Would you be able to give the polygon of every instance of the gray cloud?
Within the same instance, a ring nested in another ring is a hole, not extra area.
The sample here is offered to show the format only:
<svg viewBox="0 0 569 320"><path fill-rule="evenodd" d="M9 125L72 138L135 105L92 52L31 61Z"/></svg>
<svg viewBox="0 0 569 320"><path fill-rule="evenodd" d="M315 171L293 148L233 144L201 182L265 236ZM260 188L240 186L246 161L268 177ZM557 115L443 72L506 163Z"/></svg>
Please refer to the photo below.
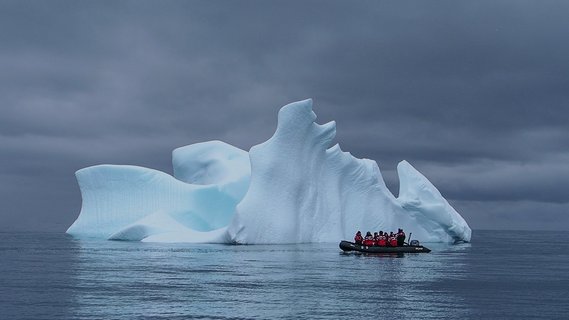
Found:
<svg viewBox="0 0 569 320"><path fill-rule="evenodd" d="M274 129L279 106L312 96L319 122L338 121L337 140L345 151L378 161L389 186L396 194L397 184L396 163L405 158L433 181L475 228L567 228L568 191L569 109L569 44L565 40L569 25L565 17L569 4L563 1L540 3L531 1L423 2L262 1L216 2L198 1L42 2L25 0L0 2L0 230L62 230L73 221L80 208L80 195L72 173L79 168L100 163L138 164L170 172L170 153L175 147L216 138L246 149L267 139ZM547 221L533 223L536 211L547 212Z"/></svg>

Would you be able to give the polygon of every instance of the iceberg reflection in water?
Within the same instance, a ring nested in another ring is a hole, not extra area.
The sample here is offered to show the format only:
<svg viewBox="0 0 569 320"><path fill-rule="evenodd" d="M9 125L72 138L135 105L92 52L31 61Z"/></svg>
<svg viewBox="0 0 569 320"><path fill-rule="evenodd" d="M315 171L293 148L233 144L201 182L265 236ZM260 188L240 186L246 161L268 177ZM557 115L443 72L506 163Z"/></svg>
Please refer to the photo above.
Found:
<svg viewBox="0 0 569 320"><path fill-rule="evenodd" d="M492 319L559 318L568 311L569 301L566 289L569 285L569 233L545 234L543 241L557 243L555 248L545 248L540 244L528 244L523 232L498 232L477 231L472 243L459 245L431 244L432 253L397 256L369 256L341 253L336 244L263 245L245 246L206 244L174 244L86 240L77 240L62 234L0 234L0 308L5 319L96 319L133 318L174 319L200 318L215 319L250 318L279 319L287 318L338 319L393 317L416 319L469 318L479 317ZM496 243L501 243L500 253L496 253Z"/></svg>
<svg viewBox="0 0 569 320"><path fill-rule="evenodd" d="M448 255L442 259L436 255L425 257L410 255L402 258L350 256L339 252L335 244L318 244L238 246L214 245L168 245L114 242L102 247L100 242L82 243L84 249L79 256L82 267L78 279L79 286L92 293L77 295L78 306L77 315L81 317L108 318L119 315L124 317L149 316L153 318L176 316L223 318L328 318L332 319L379 314L394 316L401 313L410 318L446 317L464 315L467 310L448 312L449 305L463 305L464 301L448 292L433 292L430 288L436 283L449 278L449 267L457 256ZM465 273L455 269L450 277L461 278ZM363 300L367 294L372 301Z"/></svg>

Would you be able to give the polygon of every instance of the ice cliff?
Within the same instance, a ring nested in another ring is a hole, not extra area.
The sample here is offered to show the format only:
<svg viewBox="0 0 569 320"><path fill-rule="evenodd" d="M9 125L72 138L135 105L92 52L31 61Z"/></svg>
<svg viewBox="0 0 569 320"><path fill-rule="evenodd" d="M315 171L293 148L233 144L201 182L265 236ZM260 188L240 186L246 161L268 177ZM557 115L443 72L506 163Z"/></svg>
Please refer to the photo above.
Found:
<svg viewBox="0 0 569 320"><path fill-rule="evenodd" d="M336 130L334 122L321 125L315 123L316 116L312 109L312 99L286 105L279 111L277 128L273 136L264 143L252 147L249 153L219 141L200 143L176 149L173 153L174 176L155 170L132 166L102 165L82 169L76 172L83 199L81 212L67 232L73 235L119 240L171 242L238 243L245 244L278 243L331 242L352 238L356 230L391 231L401 227L423 241L439 242L470 241L471 231L468 225L427 179L404 160L397 167L400 180L400 189L398 199L387 189L376 162L368 159L358 159L340 149L339 145L331 146Z"/></svg>

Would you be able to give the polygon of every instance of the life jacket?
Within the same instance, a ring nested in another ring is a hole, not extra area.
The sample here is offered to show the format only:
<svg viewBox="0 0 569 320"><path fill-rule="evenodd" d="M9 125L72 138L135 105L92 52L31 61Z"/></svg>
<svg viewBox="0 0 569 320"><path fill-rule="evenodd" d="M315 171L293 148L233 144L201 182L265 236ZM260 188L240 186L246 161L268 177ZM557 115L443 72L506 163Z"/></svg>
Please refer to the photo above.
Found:
<svg viewBox="0 0 569 320"><path fill-rule="evenodd" d="M379 246L383 246L383 247L387 245L387 241L385 236L381 235L383 236L379 236L378 244Z"/></svg>
<svg viewBox="0 0 569 320"><path fill-rule="evenodd" d="M391 237L389 240L390 246L395 247L397 246L397 241L396 237Z"/></svg>
<svg viewBox="0 0 569 320"><path fill-rule="evenodd" d="M356 235L354 239L355 243L361 244L363 240L363 237L360 235Z"/></svg>
<svg viewBox="0 0 569 320"><path fill-rule="evenodd" d="M366 246L372 246L374 245L374 241L372 236L366 236L364 242L363 240L363 245Z"/></svg>
<svg viewBox="0 0 569 320"><path fill-rule="evenodd" d="M374 246L378 246L379 244L378 245L379 241L379 237L377 236L376 238L375 235L373 240L374 242Z"/></svg>

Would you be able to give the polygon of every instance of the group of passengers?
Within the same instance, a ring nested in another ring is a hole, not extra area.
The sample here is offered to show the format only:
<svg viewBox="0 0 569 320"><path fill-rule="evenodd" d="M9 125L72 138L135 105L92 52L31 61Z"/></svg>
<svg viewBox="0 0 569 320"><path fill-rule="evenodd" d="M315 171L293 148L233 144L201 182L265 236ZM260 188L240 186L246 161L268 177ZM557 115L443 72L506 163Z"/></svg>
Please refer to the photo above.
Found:
<svg viewBox="0 0 569 320"><path fill-rule="evenodd" d="M356 244L367 246L393 247L403 246L406 236L402 229L398 229L397 233L392 232L388 233L383 231L376 232L372 235L368 230L365 237L362 237L361 231L357 231L354 240Z"/></svg>

